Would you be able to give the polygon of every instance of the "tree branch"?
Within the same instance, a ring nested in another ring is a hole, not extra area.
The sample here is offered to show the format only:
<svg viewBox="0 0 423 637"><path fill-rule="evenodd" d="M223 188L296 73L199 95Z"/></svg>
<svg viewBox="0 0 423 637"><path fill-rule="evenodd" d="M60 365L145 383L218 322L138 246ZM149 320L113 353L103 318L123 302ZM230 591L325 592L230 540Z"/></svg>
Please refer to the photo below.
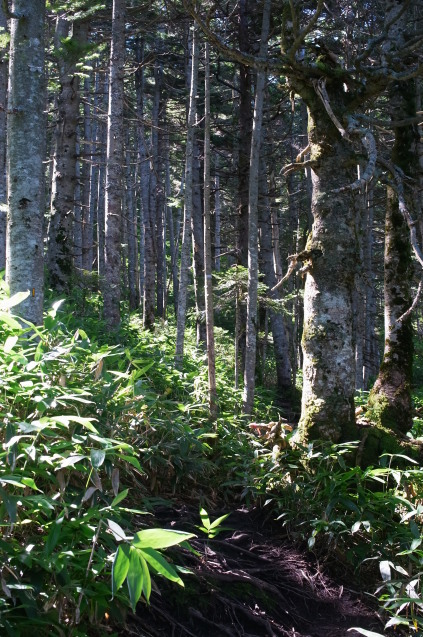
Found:
<svg viewBox="0 0 423 637"><path fill-rule="evenodd" d="M293 60L298 49L304 41L307 35L310 33L320 16L324 6L324 0L319 0L316 10L309 22L301 31L295 38L294 41L287 54L290 59ZM294 36L295 36L296 26L296 19L293 23ZM290 3L292 8L293 8L292 3Z"/></svg>

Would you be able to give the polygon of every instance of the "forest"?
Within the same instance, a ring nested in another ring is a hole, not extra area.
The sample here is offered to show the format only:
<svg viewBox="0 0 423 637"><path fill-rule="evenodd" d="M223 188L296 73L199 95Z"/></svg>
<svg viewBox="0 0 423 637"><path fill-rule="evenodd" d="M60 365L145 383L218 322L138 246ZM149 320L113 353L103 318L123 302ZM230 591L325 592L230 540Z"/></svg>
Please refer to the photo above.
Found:
<svg viewBox="0 0 423 637"><path fill-rule="evenodd" d="M423 636L423 0L2 0L0 7L0 636L119 637L342 637Z"/></svg>

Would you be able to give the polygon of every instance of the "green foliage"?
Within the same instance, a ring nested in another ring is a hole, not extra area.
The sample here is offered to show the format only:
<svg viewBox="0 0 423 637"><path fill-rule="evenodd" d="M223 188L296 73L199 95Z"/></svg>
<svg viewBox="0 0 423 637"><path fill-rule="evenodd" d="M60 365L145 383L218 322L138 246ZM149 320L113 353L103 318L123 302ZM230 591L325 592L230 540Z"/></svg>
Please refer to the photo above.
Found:
<svg viewBox="0 0 423 637"><path fill-rule="evenodd" d="M307 541L309 549L347 564L361 574L376 580L378 575L375 567L379 566L382 583L377 592L385 610L392 615L386 626L405 625L411 630L422 630L423 624L421 597L421 581L423 558L421 532L423 520L423 507L421 497L423 490L423 468L417 466L414 460L402 455L385 454L380 457L380 466L363 469L357 466L350 466L352 454L358 443L317 447L312 445L307 448L286 448L276 455L264 447L257 446L255 464L251 474L252 483L249 487L257 497L262 497L278 511L278 518L291 536L298 541Z"/></svg>
<svg viewBox="0 0 423 637"><path fill-rule="evenodd" d="M204 508L200 508L200 515L202 526L198 526L196 527L207 535L209 539L213 539L224 530L229 530L229 527L222 526L222 522L228 518L230 514L225 514L211 522L209 516L207 512Z"/></svg>
<svg viewBox="0 0 423 637"><path fill-rule="evenodd" d="M132 376L119 368L129 367L125 352L116 346L99 345L91 341L84 329L68 330L58 302L48 311L43 328L25 327L5 311L19 302L20 296L2 300L0 307L2 342L0 346L1 426L0 481L2 539L0 539L1 583L4 596L0 601L0 632L14 637L27 634L30 629L36 634L78 634L75 626L88 622L95 626L107 613L116 617L122 614L127 604L134 608L141 595L148 602L151 590L151 573L182 583L173 566L166 561L160 550L186 541L193 535L150 528L131 535L133 513L145 513L131 506L132 494L145 474L139 460L139 450L122 438L117 423L111 414L128 393L127 379L132 392L135 383L147 372L147 366L139 364ZM120 589L126 579L128 593Z"/></svg>

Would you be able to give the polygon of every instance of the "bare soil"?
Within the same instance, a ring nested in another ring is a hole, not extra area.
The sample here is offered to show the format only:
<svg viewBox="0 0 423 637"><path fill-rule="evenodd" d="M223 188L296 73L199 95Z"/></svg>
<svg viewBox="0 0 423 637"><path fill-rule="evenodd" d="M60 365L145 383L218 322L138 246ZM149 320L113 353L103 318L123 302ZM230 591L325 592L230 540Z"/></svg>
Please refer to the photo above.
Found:
<svg viewBox="0 0 423 637"><path fill-rule="evenodd" d="M123 635L140 637L356 637L360 634L350 628L359 627L383 633L383 624L376 612L361 595L343 584L330 578L309 555L294 548L262 511L240 509L232 513L225 523L232 528L213 540L203 539L194 525L199 523L198 513L182 508L178 510L163 510L158 513L157 526L196 532L199 536L190 543L200 556L179 548L172 553L174 563L189 569L192 574L182 574L184 588L156 577L157 590L152 593L150 607L138 604L137 615L129 618ZM224 512L212 512L213 519Z"/></svg>

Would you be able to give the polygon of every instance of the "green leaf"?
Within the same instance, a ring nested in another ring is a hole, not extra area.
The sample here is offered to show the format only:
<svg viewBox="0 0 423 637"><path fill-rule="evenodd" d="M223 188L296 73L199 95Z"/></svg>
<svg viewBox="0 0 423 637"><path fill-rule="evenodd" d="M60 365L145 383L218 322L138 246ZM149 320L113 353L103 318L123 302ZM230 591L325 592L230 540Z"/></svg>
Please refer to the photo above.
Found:
<svg viewBox="0 0 423 637"><path fill-rule="evenodd" d="M136 604L140 599L143 587L143 568L138 553L135 549L131 549L129 557L129 567L127 575L127 583L131 605L133 612L135 613Z"/></svg>
<svg viewBox="0 0 423 637"><path fill-rule="evenodd" d="M77 416L71 415L67 416L55 416L51 417L51 421L56 422L68 426L70 422L75 422L81 425L85 428L94 433L97 434L99 433L92 423L92 420L97 420L93 418L85 418Z"/></svg>
<svg viewBox="0 0 423 637"><path fill-rule="evenodd" d="M209 529L210 527L210 520L208 514L203 507L200 510L200 517L203 524L206 529Z"/></svg>
<svg viewBox="0 0 423 637"><path fill-rule="evenodd" d="M91 463L94 469L95 468L99 468L104 462L106 456L106 452L103 450L95 449L91 449L90 453Z"/></svg>
<svg viewBox="0 0 423 637"><path fill-rule="evenodd" d="M120 545L117 551L113 562L112 569L112 600L116 593L122 585L127 575L129 568L129 556L128 558L129 547L126 545Z"/></svg>
<svg viewBox="0 0 423 637"><path fill-rule="evenodd" d="M145 548L162 549L179 544L196 536L194 534L172 530L166 530L157 528L155 529L147 529L136 533L132 544L138 548Z"/></svg>
<svg viewBox="0 0 423 637"><path fill-rule="evenodd" d="M213 529L214 529L220 525L223 521L229 517L230 513L229 513L220 517L213 521L210 526L210 530Z"/></svg>
<svg viewBox="0 0 423 637"><path fill-rule="evenodd" d="M349 632L353 630L366 637L383 637L385 636L381 634L361 628L356 627L358 628L349 628L348 631Z"/></svg>
<svg viewBox="0 0 423 637"><path fill-rule="evenodd" d="M16 320L13 318L8 314L6 312L0 311L0 321L1 321L13 329L16 329L21 330L22 328L21 324Z"/></svg>
<svg viewBox="0 0 423 637"><path fill-rule="evenodd" d="M150 574L147 563L139 550L138 554L143 573L143 593L145 598L148 604L151 593L151 579Z"/></svg>
<svg viewBox="0 0 423 637"><path fill-rule="evenodd" d="M166 578L172 581L177 583L182 586L184 586L183 582L177 574L175 570L165 559L162 555L155 550L150 548L139 549L144 558L155 570Z"/></svg>
<svg viewBox="0 0 423 637"><path fill-rule="evenodd" d="M0 306L1 310L7 310L19 304L29 297L30 293L28 289L27 291L23 292L19 292L10 297L11 298L4 299L0 302Z"/></svg>
<svg viewBox="0 0 423 637"><path fill-rule="evenodd" d="M112 507L116 506L118 504L123 500L125 499L128 494L129 490L128 488L124 490L115 497L110 505Z"/></svg>
<svg viewBox="0 0 423 637"><path fill-rule="evenodd" d="M5 353L9 353L12 351L18 340L18 336L8 336L5 343L3 347L3 349Z"/></svg>
<svg viewBox="0 0 423 637"><path fill-rule="evenodd" d="M117 541L125 540L128 539L124 531L120 526L120 525L113 521L114 520L107 519L107 521L109 528Z"/></svg>

